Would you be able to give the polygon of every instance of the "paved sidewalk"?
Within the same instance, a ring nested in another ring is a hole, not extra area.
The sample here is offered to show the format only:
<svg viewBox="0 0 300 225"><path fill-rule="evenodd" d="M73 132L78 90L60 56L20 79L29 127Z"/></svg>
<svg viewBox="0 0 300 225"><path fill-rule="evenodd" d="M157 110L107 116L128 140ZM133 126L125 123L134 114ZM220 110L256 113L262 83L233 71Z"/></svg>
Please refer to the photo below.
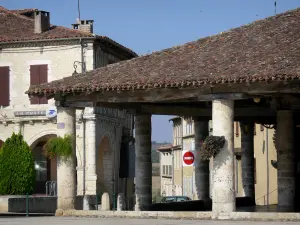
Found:
<svg viewBox="0 0 300 225"><path fill-rule="evenodd" d="M300 224L300 222L268 222L264 221L260 222L240 221L208 221L186 220L175 220L141 219L119 219L97 218L84 218L62 217L24 217L20 218L14 217L9 218L0 218L0 225L121 225L119 224L126 225L200 225L198 224L205 225L249 225L247 224L256 225L293 225Z"/></svg>

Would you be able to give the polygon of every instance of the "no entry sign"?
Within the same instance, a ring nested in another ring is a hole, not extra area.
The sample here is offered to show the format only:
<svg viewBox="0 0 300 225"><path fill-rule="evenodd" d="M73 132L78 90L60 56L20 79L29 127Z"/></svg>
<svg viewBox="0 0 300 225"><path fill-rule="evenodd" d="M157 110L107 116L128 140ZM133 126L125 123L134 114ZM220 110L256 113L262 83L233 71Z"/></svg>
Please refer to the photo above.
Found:
<svg viewBox="0 0 300 225"><path fill-rule="evenodd" d="M194 154L192 151L183 151L183 165L186 166L192 166L194 162L195 159Z"/></svg>

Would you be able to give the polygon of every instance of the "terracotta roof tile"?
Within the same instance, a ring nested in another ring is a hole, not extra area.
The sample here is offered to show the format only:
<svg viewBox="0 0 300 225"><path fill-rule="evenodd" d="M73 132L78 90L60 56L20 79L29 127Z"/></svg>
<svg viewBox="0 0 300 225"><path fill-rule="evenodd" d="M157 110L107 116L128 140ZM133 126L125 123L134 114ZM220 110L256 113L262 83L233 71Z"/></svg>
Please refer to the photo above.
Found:
<svg viewBox="0 0 300 225"><path fill-rule="evenodd" d="M50 30L39 34L34 33L34 19L27 17L22 14L36 10L34 9L10 10L5 9L5 8L0 6L0 43L7 42L29 41L42 40L49 40L63 38L93 38L108 42L118 47L119 47L133 55L134 57L138 55L131 50L125 47L109 38L105 36L99 36L73 29L59 26L51 25Z"/></svg>
<svg viewBox="0 0 300 225"><path fill-rule="evenodd" d="M46 95L50 96L54 93L105 91L130 90L136 89L197 86L208 84L253 82L292 79L300 79L300 9L296 9L273 17L251 23L251 24L230 30L217 35L205 38L179 46L171 48L148 55L100 68L89 72L84 75L69 77L49 83L31 87L27 93L34 95Z"/></svg>
<svg viewBox="0 0 300 225"><path fill-rule="evenodd" d="M169 144L161 146L157 149L157 151L161 151L172 150L173 145L172 144Z"/></svg>

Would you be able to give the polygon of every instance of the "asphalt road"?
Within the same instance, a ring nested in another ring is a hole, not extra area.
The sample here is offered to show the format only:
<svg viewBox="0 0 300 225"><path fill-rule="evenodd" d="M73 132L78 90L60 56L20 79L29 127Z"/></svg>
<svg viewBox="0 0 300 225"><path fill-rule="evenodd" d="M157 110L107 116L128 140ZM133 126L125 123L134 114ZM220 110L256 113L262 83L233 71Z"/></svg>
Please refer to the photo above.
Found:
<svg viewBox="0 0 300 225"><path fill-rule="evenodd" d="M83 218L61 217L10 217L11 218L5 217L0 217L0 225L45 225L106 225L178 225L200 225L198 224L205 225L244 225L248 224L255 225L266 225L264 224L277 225L300 224L300 222L263 222L241 221L210 221L176 220L168 220L146 219L122 219L114 218L116 219L98 218Z"/></svg>

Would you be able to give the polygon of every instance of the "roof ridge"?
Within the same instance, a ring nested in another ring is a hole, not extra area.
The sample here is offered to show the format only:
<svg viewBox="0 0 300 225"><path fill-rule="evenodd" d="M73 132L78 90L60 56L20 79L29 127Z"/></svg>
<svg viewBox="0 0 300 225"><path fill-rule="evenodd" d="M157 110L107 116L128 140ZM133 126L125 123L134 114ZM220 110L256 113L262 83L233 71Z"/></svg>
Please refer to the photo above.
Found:
<svg viewBox="0 0 300 225"><path fill-rule="evenodd" d="M5 14L10 14L16 17L30 21L33 21L34 23L34 20L28 17L15 12L13 12L10 10L3 7L1 7L0 11L1 9L3 10Z"/></svg>

